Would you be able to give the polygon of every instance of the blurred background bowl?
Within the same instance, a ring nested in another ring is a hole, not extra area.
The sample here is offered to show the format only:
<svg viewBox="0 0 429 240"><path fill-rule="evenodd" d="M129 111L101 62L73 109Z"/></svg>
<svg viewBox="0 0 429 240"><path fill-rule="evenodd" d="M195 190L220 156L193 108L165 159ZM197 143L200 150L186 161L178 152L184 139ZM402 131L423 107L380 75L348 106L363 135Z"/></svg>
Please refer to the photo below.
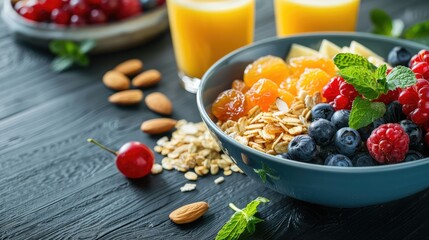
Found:
<svg viewBox="0 0 429 240"><path fill-rule="evenodd" d="M197 96L198 109L203 120L222 148L251 179L278 192L303 201L334 207L359 207L382 203L402 198L423 190L429 187L429 182L427 177L429 173L429 158L422 160L391 165L367 167L333 167L282 159L277 157L266 154L239 143L231 137L225 134L216 124L216 119L211 113L211 105L220 92L231 88L232 81L236 79L242 79L244 70L247 65L260 57L268 55L278 56L284 59L289 51L291 44L297 43L317 50L324 38L340 46L348 46L352 40L357 41L380 55L386 58L389 51L396 46L403 46L413 54L428 47L413 42L360 33L352 34L316 34L300 35L279 39L269 39L240 49L224 57L211 67L203 77Z"/></svg>
<svg viewBox="0 0 429 240"><path fill-rule="evenodd" d="M54 24L33 22L25 19L18 14L14 9L10 0L5 0L3 3L2 16L5 22L13 32L17 39L21 40L30 44L47 48L51 40L70 40L78 42L90 39L96 41L96 46L90 53L103 53L116 51L136 46L146 42L164 31L168 28L168 19L165 5L144 13L139 16L129 18L121 21L97 25L78 27L62 27Z"/></svg>

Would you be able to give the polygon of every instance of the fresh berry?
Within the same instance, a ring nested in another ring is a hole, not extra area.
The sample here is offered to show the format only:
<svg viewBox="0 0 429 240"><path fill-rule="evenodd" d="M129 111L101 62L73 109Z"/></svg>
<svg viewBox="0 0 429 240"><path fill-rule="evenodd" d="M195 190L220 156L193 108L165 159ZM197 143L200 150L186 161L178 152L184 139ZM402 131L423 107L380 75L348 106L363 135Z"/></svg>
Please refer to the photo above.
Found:
<svg viewBox="0 0 429 240"><path fill-rule="evenodd" d="M85 18L82 17L77 15L72 15L70 18L70 26L82 26L86 25L87 22L86 22Z"/></svg>
<svg viewBox="0 0 429 240"><path fill-rule="evenodd" d="M71 16L71 13L65 9L54 9L51 14L51 21L58 25L69 25Z"/></svg>
<svg viewBox="0 0 429 240"><path fill-rule="evenodd" d="M427 132L425 136L425 139L424 139L426 147L428 147L429 149L429 132Z"/></svg>
<svg viewBox="0 0 429 240"><path fill-rule="evenodd" d="M373 159L369 153L360 153L358 154L352 158L352 162L354 166L358 167L373 166L375 165Z"/></svg>
<svg viewBox="0 0 429 240"><path fill-rule="evenodd" d="M394 101L398 100L399 94L400 94L402 90L400 88L396 88L398 89L388 91L386 94L383 94L379 96L380 97L373 101L378 102L382 102L386 104L388 104Z"/></svg>
<svg viewBox="0 0 429 240"><path fill-rule="evenodd" d="M336 97L333 102L333 107L334 107L336 111L344 109L347 110L351 110L352 106L352 104L353 100L352 100L346 96L340 95Z"/></svg>
<svg viewBox="0 0 429 240"><path fill-rule="evenodd" d="M340 111L336 111L332 116L331 121L337 129L340 129L344 127L348 127L349 126L349 122L350 112L349 110L338 110Z"/></svg>
<svg viewBox="0 0 429 240"><path fill-rule="evenodd" d="M92 139L88 139L88 141L113 154L116 156L116 165L119 171L125 176L129 178L141 178L147 175L151 172L152 167L154 163L154 153L145 145L139 142L129 142L125 144L120 148L118 152L112 150L104 146Z"/></svg>
<svg viewBox="0 0 429 240"><path fill-rule="evenodd" d="M421 141L423 136L422 129L410 120L404 120L400 122L400 124L409 137L410 142L410 146L417 146Z"/></svg>
<svg viewBox="0 0 429 240"><path fill-rule="evenodd" d="M89 22L92 24L99 24L106 23L108 19L107 18L106 14L102 11L98 9L94 9L90 11Z"/></svg>
<svg viewBox="0 0 429 240"><path fill-rule="evenodd" d="M140 14L142 11L141 9L139 0L120 0L120 7L117 13L116 17L119 19L123 19L135 16Z"/></svg>
<svg viewBox="0 0 429 240"><path fill-rule="evenodd" d="M340 154L336 154L328 157L325 161L325 165L329 166L344 167L352 167L353 165L351 161L347 156Z"/></svg>
<svg viewBox="0 0 429 240"><path fill-rule="evenodd" d="M353 129L348 127L344 127L344 128L339 129L335 135L334 139L334 143L338 152L341 154L348 156L352 156L354 153L358 151L361 145L361 139L360 135L357 131Z"/></svg>
<svg viewBox="0 0 429 240"><path fill-rule="evenodd" d="M427 80L429 79L429 63L425 62L418 62L420 63L416 63L411 69L416 75L416 77L421 77Z"/></svg>
<svg viewBox="0 0 429 240"><path fill-rule="evenodd" d="M340 90L340 94L347 97L352 101L358 96L358 93L352 85L346 82L342 82L340 85L339 90Z"/></svg>
<svg viewBox="0 0 429 240"><path fill-rule="evenodd" d="M383 117L385 123L397 123L406 118L402 111L402 106L398 101L394 101L387 105L386 112Z"/></svg>
<svg viewBox="0 0 429 240"><path fill-rule="evenodd" d="M429 82L424 79L418 79L417 83L413 86L406 88L399 96L399 101L402 105L403 112L415 123L419 125L429 121Z"/></svg>
<svg viewBox="0 0 429 240"><path fill-rule="evenodd" d="M311 113L312 121L314 121L318 119L322 119L331 120L331 118L335 111L333 107L329 104L325 103L321 103L316 105L311 109Z"/></svg>
<svg viewBox="0 0 429 240"><path fill-rule="evenodd" d="M105 14L109 16L113 16L118 10L119 12L120 2L119 0L101 0L100 4L100 8Z"/></svg>
<svg viewBox="0 0 429 240"><path fill-rule="evenodd" d="M91 11L91 7L87 4L85 0L71 0L69 5L70 5L71 10L74 15L82 16L83 17L87 16L90 12Z"/></svg>
<svg viewBox="0 0 429 240"><path fill-rule="evenodd" d="M429 63L429 51L424 49L422 49L419 53L413 56L410 61L409 66L411 68L415 65L420 62L424 62Z"/></svg>
<svg viewBox="0 0 429 240"><path fill-rule="evenodd" d="M425 158L423 157L425 156L421 153L417 151L413 150L409 150L408 153L407 153L404 161L407 162L413 161L417 160Z"/></svg>
<svg viewBox="0 0 429 240"><path fill-rule="evenodd" d="M358 128L358 131L360 135L362 140L365 141L369 138L372 132L375 128L373 124L372 123L368 125L368 126L360 128L359 130Z"/></svg>
<svg viewBox="0 0 429 240"><path fill-rule="evenodd" d="M29 20L34 21L40 21L40 13L37 11L36 11L34 7L27 6L23 6L25 7L20 8L18 12L20 15Z"/></svg>
<svg viewBox="0 0 429 240"><path fill-rule="evenodd" d="M316 155L317 151L317 147L315 142L310 136L306 135L300 135L293 138L288 147L288 152L292 158L293 159L299 161L308 162L312 160Z"/></svg>
<svg viewBox="0 0 429 240"><path fill-rule="evenodd" d="M387 60L390 65L394 67L400 65L404 66L408 66L408 64L412 56L410 52L403 47L397 46L396 46L389 52Z"/></svg>
<svg viewBox="0 0 429 240"><path fill-rule="evenodd" d="M369 152L374 159L381 164L385 164L402 162L405 158L406 153L408 152L410 139L400 124L394 124L391 123L382 125L374 130L371 135L368 139L366 143Z"/></svg>
<svg viewBox="0 0 429 240"><path fill-rule="evenodd" d="M39 0L39 4L40 3L43 10L47 12L51 12L55 9L58 9L63 7L64 2L61 0Z"/></svg>
<svg viewBox="0 0 429 240"><path fill-rule="evenodd" d="M287 153L278 154L277 157L279 157L283 159L293 160L291 155L287 152Z"/></svg>
<svg viewBox="0 0 429 240"><path fill-rule="evenodd" d="M313 138L313 139L318 145L323 146L329 145L332 141L332 139L336 132L336 127L329 121L325 119L319 119L317 120L312 122L308 128L308 132L309 136Z"/></svg>
<svg viewBox="0 0 429 240"><path fill-rule="evenodd" d="M318 157L324 160L331 155L336 154L338 154L334 145L329 145L327 146L319 146L318 155Z"/></svg>
<svg viewBox="0 0 429 240"><path fill-rule="evenodd" d="M326 98L328 102L333 102L335 98L339 95L340 95L340 89L339 91L340 85L340 84L344 82L344 80L343 78L339 76L334 76L336 77L331 78L330 82L323 88L323 97L325 97Z"/></svg>

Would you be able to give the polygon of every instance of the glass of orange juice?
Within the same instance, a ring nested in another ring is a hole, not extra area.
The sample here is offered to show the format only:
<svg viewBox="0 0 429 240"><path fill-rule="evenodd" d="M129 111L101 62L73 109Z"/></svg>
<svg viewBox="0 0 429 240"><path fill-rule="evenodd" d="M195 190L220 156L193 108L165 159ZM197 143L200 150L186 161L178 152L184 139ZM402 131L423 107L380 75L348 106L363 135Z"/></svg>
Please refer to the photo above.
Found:
<svg viewBox="0 0 429 240"><path fill-rule="evenodd" d="M255 0L167 0L167 4L170 26L174 48L175 55L180 77L182 84L187 91L195 93L197 90L202 76L211 65L228 53L253 41L254 27L254 16Z"/></svg>
<svg viewBox="0 0 429 240"><path fill-rule="evenodd" d="M355 31L359 8L360 0L274 0L275 13L276 17L276 27L278 36L284 36L296 33L322 31Z"/></svg>

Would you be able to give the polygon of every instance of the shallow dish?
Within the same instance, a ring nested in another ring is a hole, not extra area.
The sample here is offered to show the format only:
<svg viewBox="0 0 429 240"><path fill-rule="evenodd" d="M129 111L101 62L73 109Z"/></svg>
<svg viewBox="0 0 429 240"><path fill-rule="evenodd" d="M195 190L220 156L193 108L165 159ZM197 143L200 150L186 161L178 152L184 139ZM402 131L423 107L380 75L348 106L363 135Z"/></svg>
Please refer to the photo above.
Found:
<svg viewBox="0 0 429 240"><path fill-rule="evenodd" d="M5 22L13 32L17 38L33 45L47 47L51 40L70 40L79 42L90 39L95 40L97 45L90 53L100 53L111 52L139 45L149 40L167 29L168 25L167 11L165 5L156 9L138 16L127 19L122 21L100 25L88 26L72 28L60 27L46 23L37 23L26 20L17 13L13 8L11 2L8 0L3 3L2 17Z"/></svg>
<svg viewBox="0 0 429 240"><path fill-rule="evenodd" d="M403 46L413 53L428 47L413 42L360 33L352 34L333 34L316 34L300 35L279 39L268 39L240 49L226 56L213 65L202 78L202 82L197 95L198 108L202 118L221 146L222 150L232 158L236 163L251 179L285 195L308 202L335 207L359 207L382 203L402 198L423 190L429 187L429 182L427 177L429 173L429 158L412 162L381 166L344 168L326 166L281 159L258 151L246 146L242 145L227 135L216 125L214 116L210 113L211 105L219 93L229 88L233 80L242 78L245 67L257 58L267 55L272 55L285 58L292 43L297 43L317 50L322 40L326 39L340 46L347 46L353 39L373 50L381 56L386 57L389 51L395 46Z"/></svg>

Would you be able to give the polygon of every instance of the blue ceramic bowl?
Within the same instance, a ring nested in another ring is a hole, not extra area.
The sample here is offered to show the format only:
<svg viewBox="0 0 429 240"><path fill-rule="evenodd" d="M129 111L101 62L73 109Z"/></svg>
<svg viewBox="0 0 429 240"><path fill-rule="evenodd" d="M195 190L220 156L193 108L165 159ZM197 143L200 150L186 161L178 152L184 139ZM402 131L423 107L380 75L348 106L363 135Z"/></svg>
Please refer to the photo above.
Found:
<svg viewBox="0 0 429 240"><path fill-rule="evenodd" d="M352 40L360 42L380 55L386 57L389 51L395 46L403 46L413 53L428 47L412 42L359 33L355 34L334 34L318 34L300 35L279 39L268 39L240 49L224 57L211 67L203 77L201 85L197 95L198 108L202 118L213 135L218 141L223 151L230 156L243 171L253 180L285 195L308 202L335 207L359 207L382 203L405 197L423 190L429 187L429 159L384 166L341 168L326 166L281 159L258 151L246 146L242 145L224 133L216 124L216 120L210 111L212 103L220 92L230 88L233 79L242 79L245 67L257 58L267 55L273 55L285 58L293 42L317 49L323 39L327 39L340 46L348 46Z"/></svg>

